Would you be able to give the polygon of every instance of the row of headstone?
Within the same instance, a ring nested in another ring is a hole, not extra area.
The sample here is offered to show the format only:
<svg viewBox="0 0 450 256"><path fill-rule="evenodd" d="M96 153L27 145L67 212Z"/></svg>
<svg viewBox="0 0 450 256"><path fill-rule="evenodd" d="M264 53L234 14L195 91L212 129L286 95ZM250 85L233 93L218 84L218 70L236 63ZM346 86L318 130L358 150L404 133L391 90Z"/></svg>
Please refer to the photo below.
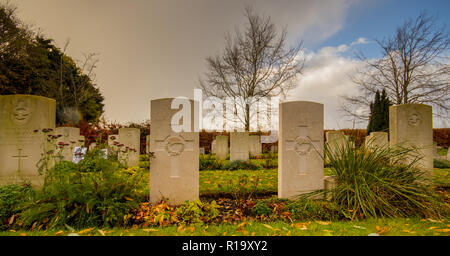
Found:
<svg viewBox="0 0 450 256"><path fill-rule="evenodd" d="M220 135L216 136L216 139L212 141L211 145L211 149L212 153L216 155L216 159L222 160L226 159L228 153L230 152L230 160L233 161L239 160L243 161L247 161L251 157L255 157L261 155L262 151L261 137L258 135L249 135L248 132L230 132L230 150L228 147L228 136Z"/></svg>
<svg viewBox="0 0 450 256"><path fill-rule="evenodd" d="M58 133L60 142L67 140L69 145L78 146L82 139L79 134L79 130L67 128L55 129L56 104L54 100L38 96L20 95L0 96L0 184L10 184L25 180L29 181L34 185L42 185L43 177L38 174L36 165L44 155L56 146L49 142L49 136ZM278 197L289 198L307 192L332 186L332 179L327 179L328 183L324 182L324 143L323 138L324 116L324 106L318 103L297 101L280 103L279 114ZM172 117L180 110L171 108L172 98L151 101L151 116L152 132L149 139L149 151L154 153L150 167L150 202L156 202L167 198L171 204L179 204L187 200L197 200L199 195L199 132L173 132L172 127ZM432 111L430 106L415 104L408 104L390 107L390 147L404 143L418 147L423 156L418 166L432 175L433 162ZM128 166L135 166L139 164L140 130L131 128L119 129L119 134L108 138L108 143L119 151ZM230 160L248 160L250 153L250 141L257 143L258 139L250 139L248 133L233 133L230 138ZM226 158L228 151L228 138L224 136L216 136L215 154L219 158ZM337 145L342 145L349 139L341 134L327 133L327 146L331 148ZM386 144L385 134L372 134L368 140L367 147L374 147L375 143ZM191 125L194 126L194 107L198 107L190 100ZM63 151L64 158L69 157L69 154Z"/></svg>

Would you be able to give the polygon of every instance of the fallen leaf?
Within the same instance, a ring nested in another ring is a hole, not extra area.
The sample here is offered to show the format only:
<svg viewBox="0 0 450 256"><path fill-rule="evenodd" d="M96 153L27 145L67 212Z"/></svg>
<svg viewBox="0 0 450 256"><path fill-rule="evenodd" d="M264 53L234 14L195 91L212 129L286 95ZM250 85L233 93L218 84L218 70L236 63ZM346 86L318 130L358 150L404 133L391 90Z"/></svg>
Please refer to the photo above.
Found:
<svg viewBox="0 0 450 256"><path fill-rule="evenodd" d="M331 222L317 221L315 222L321 225L327 225L331 224Z"/></svg>
<svg viewBox="0 0 450 256"><path fill-rule="evenodd" d="M105 231L103 231L99 229L98 228L98 231L102 236L106 236L104 232Z"/></svg>
<svg viewBox="0 0 450 256"><path fill-rule="evenodd" d="M263 224L264 227L265 225L265 227L273 230L273 227L267 224Z"/></svg>
<svg viewBox="0 0 450 256"><path fill-rule="evenodd" d="M56 231L55 235L59 235L64 233L65 232L61 230L57 232Z"/></svg>

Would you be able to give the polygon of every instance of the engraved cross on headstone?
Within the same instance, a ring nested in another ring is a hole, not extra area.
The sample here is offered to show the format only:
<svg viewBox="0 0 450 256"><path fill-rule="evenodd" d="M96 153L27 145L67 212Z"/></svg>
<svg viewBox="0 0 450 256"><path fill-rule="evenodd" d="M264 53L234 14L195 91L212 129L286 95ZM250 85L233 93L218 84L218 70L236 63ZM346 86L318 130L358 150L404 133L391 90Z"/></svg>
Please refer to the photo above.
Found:
<svg viewBox="0 0 450 256"><path fill-rule="evenodd" d="M316 154L319 147L320 140L313 140L309 137L308 130L308 126L298 126L298 136L295 138L290 140L286 140L286 151L294 151L297 155L299 160L298 167L298 173L301 175L307 175L309 168L307 158L312 154Z"/></svg>
<svg viewBox="0 0 450 256"><path fill-rule="evenodd" d="M194 140L189 140L185 139L181 134L176 136L168 136L163 140L156 140L156 151L162 152L162 151L167 153L170 159L170 178L176 178L180 177L180 168L181 156L184 151L194 151Z"/></svg>
<svg viewBox="0 0 450 256"><path fill-rule="evenodd" d="M18 171L22 171L22 158L29 157L26 155L22 155L22 150L24 149L18 149L18 155L14 156L11 157L18 158Z"/></svg>

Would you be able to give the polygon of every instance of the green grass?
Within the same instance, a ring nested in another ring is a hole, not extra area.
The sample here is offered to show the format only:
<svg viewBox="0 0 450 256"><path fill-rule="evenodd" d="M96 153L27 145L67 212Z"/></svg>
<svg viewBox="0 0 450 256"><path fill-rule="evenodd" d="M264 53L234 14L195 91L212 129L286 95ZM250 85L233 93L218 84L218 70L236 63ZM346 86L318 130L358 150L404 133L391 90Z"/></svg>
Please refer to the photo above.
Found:
<svg viewBox="0 0 450 256"><path fill-rule="evenodd" d="M435 168L434 171L434 182L437 186L446 187L450 187L450 169L439 169Z"/></svg>
<svg viewBox="0 0 450 256"><path fill-rule="evenodd" d="M256 178L260 178L259 184L256 192L261 193L277 193L277 186L278 173L276 169L269 170L248 170L226 171L201 171L199 180L200 184L200 195L219 193L231 193L233 187L229 182L235 182L241 177L245 175L252 179ZM252 184L244 184L244 187L250 187Z"/></svg>
<svg viewBox="0 0 450 256"><path fill-rule="evenodd" d="M141 229L122 229L100 230L96 228L75 231L82 236L100 236L104 235L109 236L366 236L372 233L377 233L383 236L450 236L450 220L416 219L396 218L394 219L371 219L364 221L323 222L319 221L297 222L292 223L280 222L263 223L257 222L244 222L239 225L227 224L203 226L205 225L199 225L187 227L183 226L175 226ZM0 232L0 236L66 236L74 231L65 230L53 230L49 231L30 232L28 231L14 231Z"/></svg>

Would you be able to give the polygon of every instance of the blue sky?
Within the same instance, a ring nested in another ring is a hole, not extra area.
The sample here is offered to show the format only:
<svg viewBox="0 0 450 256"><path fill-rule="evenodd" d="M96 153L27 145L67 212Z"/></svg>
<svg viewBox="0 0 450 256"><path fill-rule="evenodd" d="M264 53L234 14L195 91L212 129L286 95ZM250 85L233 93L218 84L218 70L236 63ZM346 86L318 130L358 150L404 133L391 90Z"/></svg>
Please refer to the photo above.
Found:
<svg viewBox="0 0 450 256"><path fill-rule="evenodd" d="M437 17L437 25L450 24L450 0L371 0L367 1L362 1L349 9L343 28L337 33L321 43L311 47L314 51L326 46L337 46L343 44L349 44L354 41L356 41L359 37L363 37L370 41L370 43L358 46L369 58L376 57L380 57L380 51L373 39L380 39L394 34L397 27L404 23L409 18L413 19L419 15L421 11L425 10L428 14Z"/></svg>

